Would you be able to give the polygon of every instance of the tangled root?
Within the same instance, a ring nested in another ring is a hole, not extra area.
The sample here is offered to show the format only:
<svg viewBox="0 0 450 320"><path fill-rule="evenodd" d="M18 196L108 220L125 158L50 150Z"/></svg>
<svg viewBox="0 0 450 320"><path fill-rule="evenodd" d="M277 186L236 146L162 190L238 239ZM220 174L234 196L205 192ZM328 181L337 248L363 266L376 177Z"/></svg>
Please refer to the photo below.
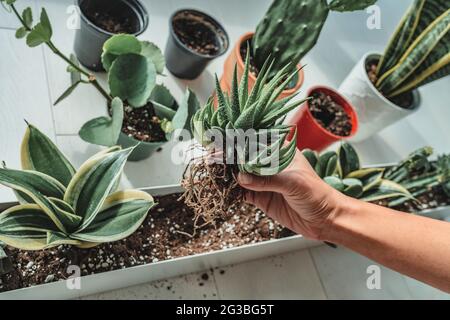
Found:
<svg viewBox="0 0 450 320"><path fill-rule="evenodd" d="M241 206L244 199L244 193L237 181L237 170L236 166L210 161L207 156L199 159L192 160L185 173L181 184L185 191L180 199L184 199L185 204L189 207L193 209L195 216L195 226L200 218L204 221L203 225L214 223L216 219L229 217Z"/></svg>

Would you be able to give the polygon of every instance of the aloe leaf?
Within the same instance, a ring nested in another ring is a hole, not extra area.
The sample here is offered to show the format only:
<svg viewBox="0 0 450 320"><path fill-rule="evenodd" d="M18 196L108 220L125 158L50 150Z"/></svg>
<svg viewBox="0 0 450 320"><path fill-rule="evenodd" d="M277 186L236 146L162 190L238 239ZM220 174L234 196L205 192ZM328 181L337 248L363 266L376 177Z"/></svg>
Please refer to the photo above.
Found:
<svg viewBox="0 0 450 320"><path fill-rule="evenodd" d="M250 55L250 47L247 43L247 50L246 54L244 70L239 87L238 91L239 93L239 99L240 111L242 112L244 109L246 105L248 98L248 81L249 77Z"/></svg>
<svg viewBox="0 0 450 320"><path fill-rule="evenodd" d="M116 144L118 140L122 127L124 114L123 105L122 101L117 97L113 99L111 104L112 116L111 118L107 117L101 117L92 119L83 125L79 132L79 136L85 141L93 144L105 146L112 146Z"/></svg>
<svg viewBox="0 0 450 320"><path fill-rule="evenodd" d="M66 187L75 173L75 169L70 162L51 140L34 126L28 125L27 129L21 144L21 161L22 169L27 170L34 170L45 174L52 177L57 180Z"/></svg>
<svg viewBox="0 0 450 320"><path fill-rule="evenodd" d="M101 153L91 158L82 165L79 170L74 176L68 186L63 200L75 209L73 210L84 219L78 231L85 229L92 221L102 206L105 200L115 186L117 181L120 177L127 159L133 148L123 150Z"/></svg>
<svg viewBox="0 0 450 320"><path fill-rule="evenodd" d="M234 123L239 116L241 111L240 103L239 98L239 93L238 89L239 89L237 74L237 65L235 65L234 69L232 82L231 97L231 102L230 107L231 105L230 111L231 109L230 116L230 121Z"/></svg>
<svg viewBox="0 0 450 320"><path fill-rule="evenodd" d="M100 243L105 242L110 242L120 240L127 237L136 231L145 219L149 210L154 206L154 201L152 197L146 193L141 191L121 191L110 195L105 201L101 210L87 228L70 236L73 238L84 241Z"/></svg>
<svg viewBox="0 0 450 320"><path fill-rule="evenodd" d="M108 76L108 80L112 96L121 98L123 102L126 101L133 107L142 107L147 103L149 98L156 83L156 72L155 65L147 60L144 56L138 54L131 53L117 56L111 67Z"/></svg>
<svg viewBox="0 0 450 320"><path fill-rule="evenodd" d="M24 250L40 250L45 248L47 244L47 232L50 231L58 232L59 231L55 224L39 206L34 204L29 204L25 205L18 205L7 210L0 214L0 241L1 241L13 247Z"/></svg>

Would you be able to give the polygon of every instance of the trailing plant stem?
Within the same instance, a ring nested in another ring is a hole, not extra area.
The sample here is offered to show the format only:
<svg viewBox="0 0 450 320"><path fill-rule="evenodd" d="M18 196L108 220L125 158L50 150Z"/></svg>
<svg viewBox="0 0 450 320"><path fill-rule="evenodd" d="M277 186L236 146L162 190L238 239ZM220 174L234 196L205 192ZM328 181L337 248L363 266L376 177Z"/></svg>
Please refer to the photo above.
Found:
<svg viewBox="0 0 450 320"><path fill-rule="evenodd" d="M84 70L73 62L66 56L54 45L52 41L46 42L46 44L50 49L54 53L62 59L77 71L83 75L88 78L88 81L83 81L83 83L89 83L93 85L107 100L110 104L112 102L112 98L110 94L108 94L106 90L99 84L95 76L95 75L89 73ZM10 4L11 7L14 13L23 26L27 31L31 31L31 27L27 26L25 22L13 4Z"/></svg>

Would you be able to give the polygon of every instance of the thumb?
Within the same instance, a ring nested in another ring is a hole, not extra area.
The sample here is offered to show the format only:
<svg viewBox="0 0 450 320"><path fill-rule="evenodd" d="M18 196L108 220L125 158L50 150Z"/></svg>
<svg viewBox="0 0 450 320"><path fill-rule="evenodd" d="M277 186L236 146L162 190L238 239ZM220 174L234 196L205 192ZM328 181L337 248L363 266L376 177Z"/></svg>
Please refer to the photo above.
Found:
<svg viewBox="0 0 450 320"><path fill-rule="evenodd" d="M279 175L269 176L257 176L244 173L239 173L238 177L238 181L240 185L246 189L259 192L264 191L274 192L281 193L286 192L287 188L286 180L285 182Z"/></svg>

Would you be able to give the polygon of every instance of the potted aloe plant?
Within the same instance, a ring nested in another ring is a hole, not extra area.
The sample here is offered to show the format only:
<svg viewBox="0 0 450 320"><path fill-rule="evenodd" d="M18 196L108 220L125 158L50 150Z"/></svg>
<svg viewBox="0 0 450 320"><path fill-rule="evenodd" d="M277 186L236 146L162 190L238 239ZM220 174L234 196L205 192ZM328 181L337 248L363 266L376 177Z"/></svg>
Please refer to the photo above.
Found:
<svg viewBox="0 0 450 320"><path fill-rule="evenodd" d="M420 107L419 87L446 76L450 73L450 57L448 50L450 43L450 9L447 0L415 0L400 22L383 54L368 53L363 56L340 86L339 91L344 94L356 109L360 122L360 129L353 141L360 141L365 140L386 127L410 115Z"/></svg>
<svg viewBox="0 0 450 320"><path fill-rule="evenodd" d="M293 0L289 1L279 0L274 0L264 17L258 25L255 32L249 32L240 37L224 65L224 70L221 80L221 86L223 90L230 92L234 67L237 63L238 77L242 76L244 69L244 60L249 46L251 61L251 72L249 76L249 90L255 84L257 76L266 61L270 58L275 61L271 73L267 76L271 78L288 63L293 63L292 68L299 71L292 81L279 96L280 99L290 96L296 93L304 81L304 73L300 64L301 59L314 47L320 35L321 31L330 11L342 12L359 10L363 9L376 2L376 0L355 1L351 0L334 0L329 3L325 0Z"/></svg>
<svg viewBox="0 0 450 320"><path fill-rule="evenodd" d="M137 36L141 34L147 29L149 21L149 17L144 5L138 0L117 0L113 1L107 0L75 0L80 10L80 25L75 34L74 52L82 65L94 71L104 71L101 61L101 55L104 42L114 35L122 33L131 34Z"/></svg>
<svg viewBox="0 0 450 320"><path fill-rule="evenodd" d="M39 22L33 26L32 13L31 8L26 8L20 16L14 4L16 0L1 0L9 6L22 24L16 34L17 39L26 37L26 42L31 48L44 44L68 64L67 70L71 75L72 85L53 103L56 105L71 94L80 85L92 85L105 97L106 103L110 116L92 119L82 126L79 133L80 137L87 142L104 146L112 146L118 143L124 147L136 146L129 157L130 161L139 161L148 157L173 137L176 130L189 129L189 120L199 106L195 94L188 89L181 103L177 103L167 88L156 82L157 75L161 75L164 69L165 61L160 49L153 43L146 41L140 41L133 35L122 34L114 35L104 43L102 57L102 65L108 73L109 90L102 87L94 75L82 69L74 56L68 57L59 50L52 41L52 27L45 9L42 9Z"/></svg>
<svg viewBox="0 0 450 320"><path fill-rule="evenodd" d="M186 79L194 79L198 77L212 60L224 54L227 50L229 46L229 37L224 27L212 17L203 12L191 9L184 9L176 11L170 18L169 25L169 34L165 51L165 56L167 60L167 69L174 75L179 78Z"/></svg>

